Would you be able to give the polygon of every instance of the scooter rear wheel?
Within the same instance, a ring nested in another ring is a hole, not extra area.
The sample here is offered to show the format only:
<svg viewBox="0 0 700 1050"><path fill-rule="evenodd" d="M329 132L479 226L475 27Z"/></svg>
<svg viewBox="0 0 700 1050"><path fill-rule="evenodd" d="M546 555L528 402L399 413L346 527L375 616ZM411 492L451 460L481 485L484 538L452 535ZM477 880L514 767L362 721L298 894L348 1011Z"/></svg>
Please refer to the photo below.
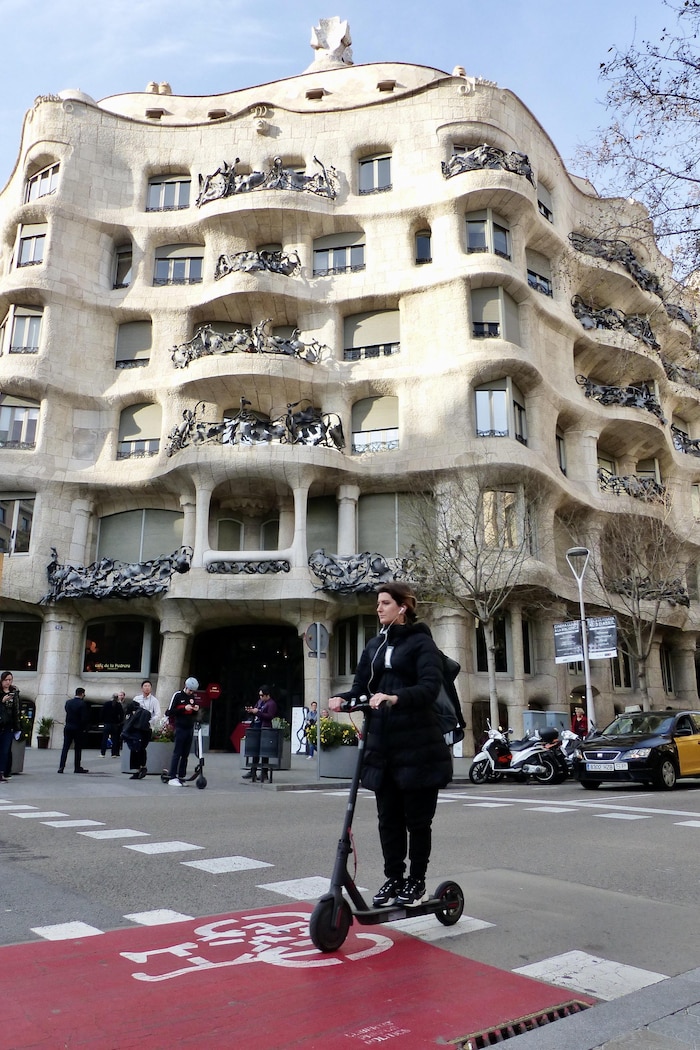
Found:
<svg viewBox="0 0 700 1050"><path fill-rule="evenodd" d="M440 884L433 896L445 904L443 908L435 913L439 922L446 926L455 925L462 915L464 907L464 895L460 886L452 881L447 881Z"/></svg>
<svg viewBox="0 0 700 1050"><path fill-rule="evenodd" d="M207 780L205 776L201 774L197 778L195 783L198 789L205 789L207 785Z"/></svg>
<svg viewBox="0 0 700 1050"><path fill-rule="evenodd" d="M310 919L309 930L311 939L315 947L321 951L326 953L338 950L346 940L352 920L351 909L344 899L340 906L337 915L337 926L333 926L334 901L332 897L320 899L315 907Z"/></svg>

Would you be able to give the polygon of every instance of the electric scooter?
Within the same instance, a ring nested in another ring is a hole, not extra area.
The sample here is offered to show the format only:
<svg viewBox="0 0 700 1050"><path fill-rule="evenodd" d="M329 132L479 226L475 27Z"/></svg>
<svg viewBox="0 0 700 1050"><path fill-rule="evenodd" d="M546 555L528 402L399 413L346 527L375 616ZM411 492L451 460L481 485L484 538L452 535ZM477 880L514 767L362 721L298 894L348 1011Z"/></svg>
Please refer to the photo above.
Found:
<svg viewBox="0 0 700 1050"><path fill-rule="evenodd" d="M353 920L362 925L376 925L409 917L433 914L445 926L454 925L462 915L464 907L464 894L459 885L452 881L442 881L429 899L416 906L408 907L396 904L382 907L369 906L365 901L348 870L348 857L354 852L351 829L359 788L370 707L366 696L346 701L341 709L345 711L362 711L364 715L362 731L359 740L357 762L350 789L343 824L328 892L319 899L311 916L309 930L311 939L316 948L326 953L338 950L345 941ZM347 892L348 901L343 892Z"/></svg>
<svg viewBox="0 0 700 1050"><path fill-rule="evenodd" d="M203 773L204 767L204 761L202 740L201 723L197 722L195 726L196 750L197 763L192 774L190 776L183 779L182 783L196 781L196 787L201 790L205 789L207 785L207 780ZM168 770L164 769L161 774L161 779L163 783L168 783L170 778Z"/></svg>

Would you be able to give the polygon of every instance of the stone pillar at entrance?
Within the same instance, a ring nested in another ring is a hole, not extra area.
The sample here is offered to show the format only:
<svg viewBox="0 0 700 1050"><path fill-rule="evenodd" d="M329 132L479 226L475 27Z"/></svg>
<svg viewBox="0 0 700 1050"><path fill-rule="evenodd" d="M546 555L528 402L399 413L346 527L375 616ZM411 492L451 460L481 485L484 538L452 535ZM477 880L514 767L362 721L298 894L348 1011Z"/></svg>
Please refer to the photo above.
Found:
<svg viewBox="0 0 700 1050"><path fill-rule="evenodd" d="M162 714L164 713L174 692L181 688L185 678L192 673L186 662L188 648L193 632L189 627L181 622L170 626L165 621L161 626L162 645L159 665L161 669L158 676L158 687L156 691L161 707Z"/></svg>
<svg viewBox="0 0 700 1050"><path fill-rule="evenodd" d="M64 722L64 705L80 681L79 677L82 667L75 671L75 653L82 653L81 638L83 625L74 621L68 613L52 608L45 617L42 628L41 653L37 686L35 728L42 717L50 717ZM54 732L51 740L54 746L61 735Z"/></svg>
<svg viewBox="0 0 700 1050"><path fill-rule="evenodd" d="M328 654L320 659L319 665L316 656L310 656L308 648L304 640L304 687L303 700L304 706L308 708L313 700L317 700L319 714L328 706L327 702L331 695L330 642ZM330 636L332 629L332 624L328 621L318 621L328 630ZM302 638L310 623L299 626L299 633ZM320 696L319 695L319 686L317 665L320 666Z"/></svg>

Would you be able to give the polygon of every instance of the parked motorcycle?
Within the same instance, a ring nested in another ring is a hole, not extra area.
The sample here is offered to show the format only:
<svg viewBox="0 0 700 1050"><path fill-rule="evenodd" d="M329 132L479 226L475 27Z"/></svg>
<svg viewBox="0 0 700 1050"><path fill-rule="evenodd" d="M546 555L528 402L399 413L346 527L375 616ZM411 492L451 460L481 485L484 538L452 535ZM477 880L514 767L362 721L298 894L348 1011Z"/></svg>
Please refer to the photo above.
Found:
<svg viewBox="0 0 700 1050"><path fill-rule="evenodd" d="M573 776L573 768L574 754L583 741L582 738L571 730L562 730L559 735L560 749L566 763L568 776Z"/></svg>
<svg viewBox="0 0 700 1050"><path fill-rule="evenodd" d="M475 756L469 770L469 778L473 784L482 784L488 781L498 781L508 776L524 781L529 775L540 783L549 784L560 783L567 778L567 766L558 741L557 729L544 729L535 736L524 740L511 743L510 738L513 730L492 729L489 723L487 739L479 753Z"/></svg>

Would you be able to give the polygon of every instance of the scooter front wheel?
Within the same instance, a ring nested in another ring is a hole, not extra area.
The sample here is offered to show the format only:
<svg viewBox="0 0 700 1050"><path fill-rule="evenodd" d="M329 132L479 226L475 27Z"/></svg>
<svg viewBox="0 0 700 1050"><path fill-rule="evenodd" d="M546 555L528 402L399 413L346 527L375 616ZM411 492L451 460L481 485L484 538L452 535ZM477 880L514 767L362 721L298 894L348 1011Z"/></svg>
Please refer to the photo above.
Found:
<svg viewBox="0 0 700 1050"><path fill-rule="evenodd" d="M462 915L464 907L464 895L460 886L452 881L447 881L440 884L433 895L445 905L435 913L439 922L446 926L455 925Z"/></svg>
<svg viewBox="0 0 700 1050"><path fill-rule="evenodd" d="M311 939L315 947L321 951L326 953L338 950L346 940L352 920L351 909L344 899L337 910L337 924L333 926L333 916L335 905L333 897L327 897L320 900L315 907L310 919L309 930Z"/></svg>
<svg viewBox="0 0 700 1050"><path fill-rule="evenodd" d="M207 780L202 773L197 778L195 782L197 788L201 790L205 789L207 785Z"/></svg>
<svg viewBox="0 0 700 1050"><path fill-rule="evenodd" d="M535 773L534 777L537 782L547 784L561 783L565 779L564 775L560 773L554 760L548 755L541 755L538 760L539 764L545 769L545 773Z"/></svg>
<svg viewBox="0 0 700 1050"><path fill-rule="evenodd" d="M483 784L490 778L490 764L486 758L472 764L469 770L469 778L472 783L477 784Z"/></svg>

